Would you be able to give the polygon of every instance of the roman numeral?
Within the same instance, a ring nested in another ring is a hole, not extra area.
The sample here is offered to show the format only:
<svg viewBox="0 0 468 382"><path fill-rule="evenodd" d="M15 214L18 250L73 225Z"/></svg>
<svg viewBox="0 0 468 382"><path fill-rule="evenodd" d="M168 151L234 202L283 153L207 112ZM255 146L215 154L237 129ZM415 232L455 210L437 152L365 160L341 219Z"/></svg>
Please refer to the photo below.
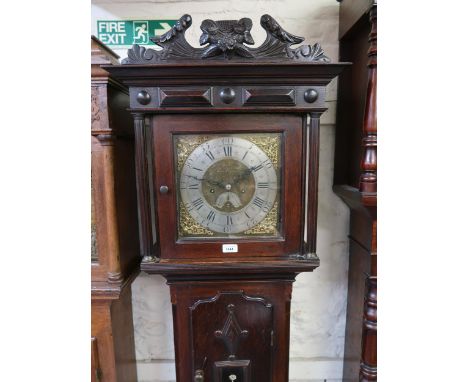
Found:
<svg viewBox="0 0 468 382"><path fill-rule="evenodd" d="M212 152L210 151L204 153L208 156L209 159L213 161L215 158Z"/></svg>
<svg viewBox="0 0 468 382"><path fill-rule="evenodd" d="M202 208L204 204L203 200L200 198L199 198L194 201L192 201L192 206L190 210L194 209L195 207L198 210Z"/></svg>
<svg viewBox="0 0 468 382"><path fill-rule="evenodd" d="M253 202L253 204L259 207L260 209L265 201L265 200L262 199L257 196L256 196Z"/></svg>
<svg viewBox="0 0 468 382"><path fill-rule="evenodd" d="M233 216L228 215L226 216L227 224L227 225L231 225L233 224L232 217Z"/></svg>
<svg viewBox="0 0 468 382"><path fill-rule="evenodd" d="M268 184L269 185L267 182L259 182L258 184L257 182L257 187L260 188L269 188Z"/></svg>
<svg viewBox="0 0 468 382"><path fill-rule="evenodd" d="M249 219L252 217L248 215L247 212L244 211L244 212L248 219L249 217Z"/></svg>
<svg viewBox="0 0 468 382"><path fill-rule="evenodd" d="M192 184L187 187L192 190L197 190L199 186L198 184Z"/></svg>
<svg viewBox="0 0 468 382"><path fill-rule="evenodd" d="M242 160L244 160L246 156L252 147L252 145L245 153L243 157L242 156Z"/></svg>
<svg viewBox="0 0 468 382"><path fill-rule="evenodd" d="M257 172L259 170L263 168L263 164L260 164L256 166L251 168L251 169L253 172Z"/></svg>
<svg viewBox="0 0 468 382"><path fill-rule="evenodd" d="M225 156L232 156L232 146L228 145L230 146L225 146L223 147Z"/></svg>
<svg viewBox="0 0 468 382"><path fill-rule="evenodd" d="M208 221L213 222L216 216L216 213L214 211L210 211L208 215L207 216L207 220L210 220Z"/></svg>

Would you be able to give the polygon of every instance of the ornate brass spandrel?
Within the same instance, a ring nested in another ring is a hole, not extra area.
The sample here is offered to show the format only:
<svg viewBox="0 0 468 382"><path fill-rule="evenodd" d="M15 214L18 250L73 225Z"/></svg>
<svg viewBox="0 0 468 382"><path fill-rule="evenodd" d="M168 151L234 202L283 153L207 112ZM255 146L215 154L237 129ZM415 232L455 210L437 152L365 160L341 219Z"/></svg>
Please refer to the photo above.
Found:
<svg viewBox="0 0 468 382"><path fill-rule="evenodd" d="M196 222L189 213L187 209L183 203L179 203L179 237L194 236L198 236L202 237L207 236L212 236L215 234L211 231L206 229Z"/></svg>
<svg viewBox="0 0 468 382"><path fill-rule="evenodd" d="M275 168L277 171L280 162L281 148L281 141L279 133L275 134L267 133L269 134L259 134L249 135L244 137L259 147L269 157Z"/></svg>
<svg viewBox="0 0 468 382"><path fill-rule="evenodd" d="M186 160L190 155L196 147L209 140L214 137L207 135L185 135L183 136L175 136L175 145L177 156L177 168L178 172L180 172Z"/></svg>

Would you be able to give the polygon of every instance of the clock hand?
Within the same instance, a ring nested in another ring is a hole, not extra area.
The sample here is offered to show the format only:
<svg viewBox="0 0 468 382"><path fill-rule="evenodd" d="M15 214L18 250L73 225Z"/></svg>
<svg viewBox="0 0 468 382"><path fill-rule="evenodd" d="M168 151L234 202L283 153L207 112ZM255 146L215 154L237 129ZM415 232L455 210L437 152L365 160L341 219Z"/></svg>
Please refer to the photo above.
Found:
<svg viewBox="0 0 468 382"><path fill-rule="evenodd" d="M240 175L235 176L232 183L233 183L233 185L237 184L240 181L244 179L249 175L250 175L255 167L251 167L253 168L249 168L243 171L244 172Z"/></svg>
<svg viewBox="0 0 468 382"><path fill-rule="evenodd" d="M209 184L218 186L219 187L224 189L225 187L225 186L222 182L210 180L209 179L205 179Z"/></svg>
<svg viewBox="0 0 468 382"><path fill-rule="evenodd" d="M201 182L201 181L205 181L210 184L213 185L215 185L221 188L225 188L225 186L223 183L216 181L211 180L206 178L198 178L195 176L190 175L186 175L186 176L194 179Z"/></svg>

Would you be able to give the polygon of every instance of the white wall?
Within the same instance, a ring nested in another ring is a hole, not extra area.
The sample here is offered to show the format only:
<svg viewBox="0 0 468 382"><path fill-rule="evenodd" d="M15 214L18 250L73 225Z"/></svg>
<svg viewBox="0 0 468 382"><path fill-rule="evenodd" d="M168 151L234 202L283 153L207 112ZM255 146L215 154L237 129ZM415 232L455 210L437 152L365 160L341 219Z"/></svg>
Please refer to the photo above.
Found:
<svg viewBox="0 0 468 382"><path fill-rule="evenodd" d="M336 94L336 80L328 87L327 98L328 111L322 117L320 156L320 167L317 253L321 260L321 265L315 272L298 276L294 286L291 317L290 381L341 381L344 344L348 261L347 229L349 216L347 207L332 193ZM217 0L193 1L93 0L92 9L91 33L97 35L96 20L141 19L177 19L186 12L193 17L193 23L186 35L189 42L197 47L200 34L199 24L206 18L217 20L250 17L253 21L252 35L257 45L264 41L265 33L258 22L262 14L269 13L289 32L306 38L306 43L319 42L333 62L338 60L338 17L339 3L335 0ZM135 281L132 287L135 335L139 382L160 382L175 381L174 356L171 309L168 287L161 276L150 276L142 273ZM115 50L122 58L126 57L126 50Z"/></svg>

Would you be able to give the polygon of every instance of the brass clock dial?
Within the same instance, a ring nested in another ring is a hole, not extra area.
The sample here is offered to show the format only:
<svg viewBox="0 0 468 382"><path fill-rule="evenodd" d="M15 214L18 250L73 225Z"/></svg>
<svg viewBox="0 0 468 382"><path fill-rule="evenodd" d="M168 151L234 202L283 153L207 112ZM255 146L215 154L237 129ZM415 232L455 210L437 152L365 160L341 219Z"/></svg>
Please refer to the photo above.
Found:
<svg viewBox="0 0 468 382"><path fill-rule="evenodd" d="M258 235L265 236L278 235L279 217L278 211L279 191L279 166L280 134L241 134L202 136L183 136L176 145L179 155L186 155L177 174L179 194L179 215L188 215L179 220L179 231L189 236L227 236L225 237ZM268 227L261 228L261 224L269 214ZM190 235L191 230L194 235Z"/></svg>

